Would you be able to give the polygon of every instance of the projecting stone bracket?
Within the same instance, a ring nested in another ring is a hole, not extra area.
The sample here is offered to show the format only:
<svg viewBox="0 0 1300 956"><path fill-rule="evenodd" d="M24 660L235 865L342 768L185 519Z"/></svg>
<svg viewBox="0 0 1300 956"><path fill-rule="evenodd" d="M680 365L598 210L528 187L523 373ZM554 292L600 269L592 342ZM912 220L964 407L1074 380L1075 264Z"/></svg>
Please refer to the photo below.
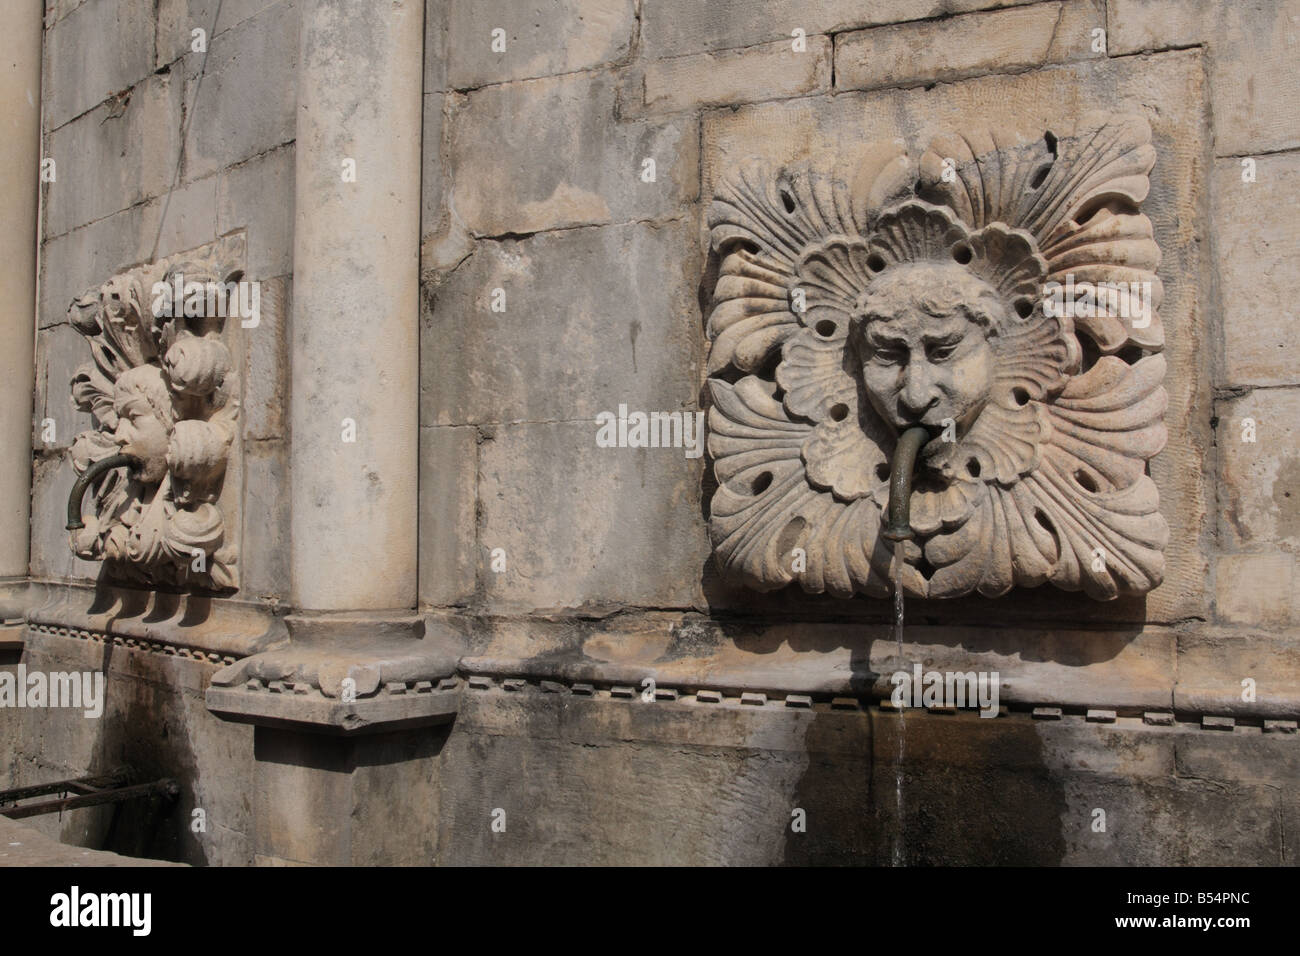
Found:
<svg viewBox="0 0 1300 956"><path fill-rule="evenodd" d="M462 650L459 637L450 631L426 632L422 618L383 619L369 616L330 617L291 617L286 620L293 639L288 645L237 661L215 674L205 696L209 710L228 720L320 733L349 735L411 728L451 721L459 709L463 684L456 672Z"/></svg>

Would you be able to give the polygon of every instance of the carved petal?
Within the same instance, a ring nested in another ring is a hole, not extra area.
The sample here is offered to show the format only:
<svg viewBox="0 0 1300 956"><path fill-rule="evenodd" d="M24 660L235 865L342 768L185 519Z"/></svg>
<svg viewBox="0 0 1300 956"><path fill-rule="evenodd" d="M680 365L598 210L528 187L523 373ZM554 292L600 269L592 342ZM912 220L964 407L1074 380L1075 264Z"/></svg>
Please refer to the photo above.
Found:
<svg viewBox="0 0 1300 956"><path fill-rule="evenodd" d="M1100 490L1129 486L1145 474L1145 463L1164 448L1168 433L1162 419L1167 406L1167 395L1162 385L1166 360L1159 354L1142 359L1132 367L1115 357L1104 357L1089 371L1075 379L1051 408L1053 457L1063 471Z"/></svg>
<svg viewBox="0 0 1300 956"><path fill-rule="evenodd" d="M856 420L857 398L856 384L843 367L843 342L829 339L809 329L801 329L786 341L783 351L783 360L776 370L776 380L785 393L785 405L791 414L819 422L827 418L832 407L842 404L848 409L848 417Z"/></svg>

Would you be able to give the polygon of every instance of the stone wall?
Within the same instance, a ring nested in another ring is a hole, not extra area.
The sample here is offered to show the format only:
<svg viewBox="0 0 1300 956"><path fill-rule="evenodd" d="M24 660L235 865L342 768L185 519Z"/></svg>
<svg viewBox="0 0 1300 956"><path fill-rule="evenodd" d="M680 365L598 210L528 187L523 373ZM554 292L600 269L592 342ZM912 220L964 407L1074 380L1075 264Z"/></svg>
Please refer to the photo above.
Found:
<svg viewBox="0 0 1300 956"><path fill-rule="evenodd" d="M111 707L99 723L53 711L0 715L1 778L19 784L127 764L182 780L182 800L142 847L130 818L86 809L40 825L70 842L202 863L1296 863L1300 640L1296 334L1286 307L1296 290L1300 91L1294 71L1300 3L1145 0L898 0L884 4L845 0L430 0L425 4L420 289L418 607L421 635L455 634L460 707L449 725L342 738L224 722L202 705L214 671L280 640L291 593L291 545L289 468L296 80L302 0L226 2L214 31L211 0L49 0L44 31L43 154L58 160L58 179L42 188L27 667L104 669ZM1139 114L1149 122L1157 157L1144 207L1163 255L1168 447L1149 464L1171 532L1164 583L1148 595L1103 603L1046 586L993 599L909 600L899 643L889 600L746 590L718 577L709 542L710 461L679 448L599 448L595 418L604 411L707 411L705 323L718 265L708 248L707 205L724 172L739 161L835 158L870 140L901 138L915 157L937 132L967 122L1059 129L1092 108ZM280 318L240 333L242 425L238 487L241 587L201 612L189 603L90 587L99 569L69 553L62 517L73 477L67 450L89 420L68 405L68 380L88 352L66 316L70 299L122 270L234 234L246 239L247 273L281 298ZM925 669L999 672L1001 716L891 710L889 674L920 661ZM206 70L191 46L194 27L209 30ZM208 813L206 834L186 826L195 807ZM397 680L384 692L416 694L419 684Z"/></svg>

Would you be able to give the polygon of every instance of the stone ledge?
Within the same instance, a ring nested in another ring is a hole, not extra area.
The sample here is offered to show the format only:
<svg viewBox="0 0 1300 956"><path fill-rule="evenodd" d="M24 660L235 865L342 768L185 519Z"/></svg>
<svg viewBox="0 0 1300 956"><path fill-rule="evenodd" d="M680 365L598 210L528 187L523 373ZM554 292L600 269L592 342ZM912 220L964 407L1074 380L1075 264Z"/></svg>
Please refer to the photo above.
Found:
<svg viewBox="0 0 1300 956"><path fill-rule="evenodd" d="M208 709L222 718L238 722L321 733L360 734L424 726L451 721L460 708L461 689L458 681L450 688L435 688L431 682L417 682L425 687L402 685L402 689L346 703L326 696L317 688L302 684L273 686L253 680L241 687L210 686L206 695Z"/></svg>
<svg viewBox="0 0 1300 956"><path fill-rule="evenodd" d="M353 734L401 729L450 721L458 711L463 683L455 673L462 648L458 633L435 624L428 628L420 616L389 613L290 616L286 621L292 638L289 644L234 662L215 674L205 696L209 710L224 718L247 723L330 734Z"/></svg>
<svg viewBox="0 0 1300 956"><path fill-rule="evenodd" d="M26 616L28 631L141 646L148 650L227 662L272 648L287 641L284 621L265 608L202 596L141 591L119 587L33 584Z"/></svg>

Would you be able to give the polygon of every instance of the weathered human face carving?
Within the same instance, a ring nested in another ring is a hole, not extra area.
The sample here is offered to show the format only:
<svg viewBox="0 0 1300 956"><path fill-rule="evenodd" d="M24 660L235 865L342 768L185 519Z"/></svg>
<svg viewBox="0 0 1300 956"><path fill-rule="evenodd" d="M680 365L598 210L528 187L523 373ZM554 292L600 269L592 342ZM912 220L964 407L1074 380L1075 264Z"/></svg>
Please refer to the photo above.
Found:
<svg viewBox="0 0 1300 956"><path fill-rule="evenodd" d="M722 162L709 215L711 245L719 256L713 309L709 318L709 449L718 486L710 505L710 536L723 574L763 592L795 582L811 593L952 597L975 593L990 597L1048 582L1101 599L1147 592L1160 583L1168 531L1146 463L1164 446L1163 333L1155 313L1150 324L1127 321L1124 304L1072 315L1044 307L1049 288L1077 278L1148 281L1158 301L1160 255L1149 220L1138 211L1155 156L1145 118L1095 112L1053 132L976 126L939 134L918 159L903 140L866 143L855 156L819 154L781 166L761 160ZM912 541L901 555L884 534L900 432L919 425L933 437L920 450L908 501Z"/></svg>
<svg viewBox="0 0 1300 956"><path fill-rule="evenodd" d="M171 428L170 400L160 372L155 366L141 366L120 375L114 391L114 410L118 416L112 439L121 447L121 451L140 460L139 475L144 482L159 482L167 472L167 457Z"/></svg>
<svg viewBox="0 0 1300 956"><path fill-rule="evenodd" d="M949 419L956 423L958 435L966 433L988 401L994 371L994 355L988 341L995 320L988 310L1002 307L989 286L959 265L927 263L897 267L876 279L862 301L859 322L859 350L863 380L872 406L881 417L900 431L919 424L938 434Z"/></svg>

